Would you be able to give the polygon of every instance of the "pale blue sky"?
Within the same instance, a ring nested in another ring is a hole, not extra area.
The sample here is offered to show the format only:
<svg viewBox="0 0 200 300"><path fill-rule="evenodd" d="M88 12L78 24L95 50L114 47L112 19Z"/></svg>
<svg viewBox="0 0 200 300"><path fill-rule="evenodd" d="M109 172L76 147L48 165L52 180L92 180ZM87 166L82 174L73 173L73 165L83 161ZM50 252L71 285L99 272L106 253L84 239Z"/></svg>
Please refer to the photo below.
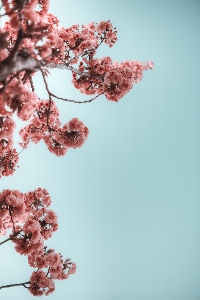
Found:
<svg viewBox="0 0 200 300"><path fill-rule="evenodd" d="M42 141L37 145L32 144L20 156L20 167L12 177L0 179L1 188L18 189L25 192L41 187L48 190L52 198L52 207L58 215L59 229L46 244L77 263L77 273L64 281L56 281L56 291L47 299L95 300L200 300L200 290L200 145L199 131L200 127L200 84L200 44L199 40L200 26L200 1L91 1L51 1L50 12L58 16L61 25L69 27L73 24L85 24L92 21L97 22L110 19L118 29L118 41L112 49L103 44L96 57L109 56L118 61L138 59L140 61L154 60L155 66L154 71L145 71L143 81L134 86L131 92L117 103L109 102L103 95L90 104L80 105L56 101L60 112L60 119L64 123L75 117L83 121L90 131L87 141L81 149L70 149L64 157L57 157L50 153ZM13 243L7 243L0 248L0 285L28 281L33 269L27 265L27 258L15 253ZM52 92L59 96L77 100L84 100L89 98L73 88L69 71L52 70L48 80ZM22 286L0 291L0 298L5 300L34 299ZM41 78L38 74L35 78L36 91L41 98L47 98ZM19 129L24 124L18 121Z"/></svg>

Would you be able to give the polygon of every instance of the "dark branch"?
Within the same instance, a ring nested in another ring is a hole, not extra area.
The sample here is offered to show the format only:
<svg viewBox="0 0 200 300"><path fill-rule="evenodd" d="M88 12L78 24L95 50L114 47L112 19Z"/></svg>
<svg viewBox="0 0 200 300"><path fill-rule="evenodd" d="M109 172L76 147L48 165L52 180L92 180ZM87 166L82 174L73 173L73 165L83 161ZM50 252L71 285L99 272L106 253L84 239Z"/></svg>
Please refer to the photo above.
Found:
<svg viewBox="0 0 200 300"><path fill-rule="evenodd" d="M18 54L16 60L14 61L10 61L9 58L10 56L0 63L0 82L1 82L7 78L8 76L13 74L16 72L20 72L25 70L29 70L36 71L40 68L41 65L39 61L30 56L26 57L22 54Z"/></svg>
<svg viewBox="0 0 200 300"><path fill-rule="evenodd" d="M26 282L17 284L13 284L2 286L1 285L0 289L12 287L18 286L22 286L21 285L25 287L26 288L28 288L24 285L26 284L30 284L30 281Z"/></svg>
<svg viewBox="0 0 200 300"><path fill-rule="evenodd" d="M88 100L82 101L77 101L64 98L60 97L58 97L52 93L51 92L52 97L54 97L60 100L66 101L67 102L71 102L79 104L85 103L89 103L96 99L97 98L101 95L105 93L103 92L100 94L99 94L93 98Z"/></svg>
<svg viewBox="0 0 200 300"><path fill-rule="evenodd" d="M1 245L7 242L8 241L12 240L23 230L19 230L21 231L16 232L10 237L2 242L0 244Z"/></svg>

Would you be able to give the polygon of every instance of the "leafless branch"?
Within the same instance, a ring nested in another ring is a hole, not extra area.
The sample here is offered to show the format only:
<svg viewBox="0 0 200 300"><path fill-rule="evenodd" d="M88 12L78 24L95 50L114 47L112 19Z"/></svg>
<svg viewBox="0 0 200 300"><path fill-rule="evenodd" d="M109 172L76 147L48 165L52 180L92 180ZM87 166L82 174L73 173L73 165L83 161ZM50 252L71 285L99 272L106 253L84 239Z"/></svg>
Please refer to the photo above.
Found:
<svg viewBox="0 0 200 300"><path fill-rule="evenodd" d="M18 286L22 286L21 285L27 288L25 285L26 284L30 284L30 281L26 282L17 284L13 284L2 286L1 285L0 289L12 287Z"/></svg>

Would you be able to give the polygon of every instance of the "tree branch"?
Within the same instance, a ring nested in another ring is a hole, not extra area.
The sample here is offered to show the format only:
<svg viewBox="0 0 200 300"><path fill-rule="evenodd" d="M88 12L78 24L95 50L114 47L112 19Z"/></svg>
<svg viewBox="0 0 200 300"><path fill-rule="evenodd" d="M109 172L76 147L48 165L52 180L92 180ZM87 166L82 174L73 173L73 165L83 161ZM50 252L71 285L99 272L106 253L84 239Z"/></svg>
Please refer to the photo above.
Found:
<svg viewBox="0 0 200 300"><path fill-rule="evenodd" d="M82 104L83 103L87 103L91 102L104 93L103 91L101 94L99 94L93 98L89 100L84 101L80 101L70 100L65 98L59 97L50 92L49 87L48 89L48 84L46 80L45 75L42 69L42 67L40 70L42 74L46 89L47 92L49 96L50 102L50 104L52 100L51 96L56 98L60 100L67 101L65 102L70 102ZM49 127L48 123L47 126ZM50 112L50 107L49 110Z"/></svg>
<svg viewBox="0 0 200 300"><path fill-rule="evenodd" d="M64 98L60 97L57 96L52 93L51 92L51 96L56 98L60 100L66 101L67 102L71 102L80 104L85 103L89 103L96 99L97 98L101 95L105 93L103 92L100 94L99 94L93 98L88 100L82 101L77 101Z"/></svg>
<svg viewBox="0 0 200 300"><path fill-rule="evenodd" d="M18 235L22 230L21 230L17 232L16 232L10 237L2 242L0 244L1 245L5 243L10 240L14 239L14 237Z"/></svg>
<svg viewBox="0 0 200 300"><path fill-rule="evenodd" d="M75 73L79 75L84 75L90 78L92 78L90 77L96 78L102 81L103 81L102 77L101 77L98 75L93 75L88 72L83 72L79 70L78 70L71 66L66 66L68 65L64 63L62 64L51 62L45 65L46 68L54 68L63 69L61 70L65 69L70 70Z"/></svg>
<svg viewBox="0 0 200 300"><path fill-rule="evenodd" d="M16 59L15 61L11 61L10 62L9 57L0 63L0 82L6 79L7 77L8 76L13 74L16 72L20 72L26 70L32 70L33 72L38 70L40 68L41 64L41 63L32 57L30 56L24 57L26 56L22 54L18 54Z"/></svg>
<svg viewBox="0 0 200 300"><path fill-rule="evenodd" d="M17 286L21 286L21 285L25 287L26 288L28 288L24 285L26 284L30 284L30 281L26 282L17 284L13 284L2 286L1 285L0 289L12 287Z"/></svg>

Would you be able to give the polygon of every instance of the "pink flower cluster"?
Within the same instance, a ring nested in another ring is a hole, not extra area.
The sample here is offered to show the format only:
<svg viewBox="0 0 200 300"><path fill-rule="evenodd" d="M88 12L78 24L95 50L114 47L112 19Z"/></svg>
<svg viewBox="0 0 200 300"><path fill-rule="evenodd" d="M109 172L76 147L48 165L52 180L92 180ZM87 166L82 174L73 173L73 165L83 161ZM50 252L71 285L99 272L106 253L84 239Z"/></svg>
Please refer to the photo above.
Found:
<svg viewBox="0 0 200 300"><path fill-rule="evenodd" d="M50 102L47 100L39 102L37 109L37 114L35 113L32 119L30 124L20 130L20 135L23 142L19 144L23 147L27 147L26 146L30 140L35 143L37 143L41 140L45 140L44 141L50 151L58 156L62 156L67 152L68 148L74 148L81 147L87 138L89 132L88 128L84 124L84 123L75 118L71 120L67 123L60 127L61 123L59 119L59 112L53 100L51 103L50 110L49 109Z"/></svg>
<svg viewBox="0 0 200 300"><path fill-rule="evenodd" d="M13 228L13 233L9 236L15 235L15 239L11 240L17 245L15 247L16 251L22 254L26 255L37 249L41 249L43 246L43 240L46 240L51 237L53 233L58 229L57 216L54 211L48 208L51 203L51 199L47 190L39 188L32 192L22 193L17 190L5 190L0 193L0 235L4 235L7 228Z"/></svg>
<svg viewBox="0 0 200 300"><path fill-rule="evenodd" d="M30 285L28 288L31 294L36 295L34 296L48 295L55 290L55 285L53 280L57 279L60 280L67 279L70 274L74 274L76 270L76 264L71 262L70 259L63 260L61 253L55 253L54 249L49 249L47 252L47 247L44 247L44 239L46 240L52 236L53 232L58 229L57 216L54 211L48 208L51 203L51 199L47 190L45 189L39 188L33 192L23 193L17 190L3 190L0 194L0 235L6 235L6 228L12 228L12 234L10 234L10 238L13 243L15 243L15 250L22 255L28 255L28 262L31 267L39 269L31 274L30 281ZM46 274L42 269L49 268Z"/></svg>
<svg viewBox="0 0 200 300"><path fill-rule="evenodd" d="M18 222L23 215L25 211L24 199L24 195L20 192L17 190L3 190L0 194L0 235L5 235L6 233L6 229L9 228L13 228L13 224Z"/></svg>
<svg viewBox="0 0 200 300"><path fill-rule="evenodd" d="M12 242L15 243L15 250L22 255L27 255L33 251L42 249L44 246L44 240L42 237L41 232L40 223L31 216L29 215L26 220L25 224L21 227L17 225L18 234L13 240L12 238ZM15 232L13 229L13 234L10 235L11 238Z"/></svg>
<svg viewBox="0 0 200 300"><path fill-rule="evenodd" d="M24 199L26 219L25 224L21 228L24 234L20 233L13 241L16 245L15 248L18 253L26 255L34 251L39 251L43 249L44 243L44 239L46 240L50 238L54 232L58 230L57 216L53 210L46 208L50 206L51 201L50 197L47 191L40 188L35 191L24 194Z"/></svg>
<svg viewBox="0 0 200 300"><path fill-rule="evenodd" d="M47 296L52 293L55 289L55 284L53 280L47 277L45 272L41 270L39 270L33 272L30 278L30 286L28 289L31 294L35 296L41 296L45 294Z"/></svg>
<svg viewBox="0 0 200 300"><path fill-rule="evenodd" d="M124 61L120 63L114 62L108 57L104 57L100 59L93 59L89 61L83 58L84 63L80 62L79 66L79 70L89 70L87 75L80 75L74 72L73 77L72 83L74 84L75 88L79 89L81 93L88 94L104 94L107 99L113 101L117 102L126 94L131 90L134 84L142 80L143 76L142 72L145 70L154 68L154 65L152 61L148 61L147 63L143 64L136 60L132 61Z"/></svg>
<svg viewBox="0 0 200 300"><path fill-rule="evenodd" d="M4 155L7 152L12 148L13 144L13 136L14 130L16 126L14 122L11 118L7 117L0 117L0 156Z"/></svg>
<svg viewBox="0 0 200 300"><path fill-rule="evenodd" d="M54 249L49 249L48 252L44 246L44 250L39 252L32 252L28 257L28 262L31 267L39 268L38 270L33 272L30 278L30 283L29 292L35 296L40 296L44 294L48 295L55 290L55 285L53 280L63 280L68 278L70 274L74 274L76 271L76 264L70 261L70 259L63 260L61 254L55 253ZM44 268L49 268L46 274L43 270L40 270Z"/></svg>
<svg viewBox="0 0 200 300"><path fill-rule="evenodd" d="M27 82L27 84L23 84L22 81L16 78L13 78L11 82L7 84L5 89L1 95L0 98L0 113L2 116L6 116L11 117L15 111L17 111L17 115L21 120L26 121L31 117L36 108L37 102L38 102L38 98L35 92L32 92L28 89L30 89L30 83ZM9 112L6 108L10 109Z"/></svg>
<svg viewBox="0 0 200 300"><path fill-rule="evenodd" d="M16 169L16 165L18 161L18 155L16 149L12 149L14 143L13 140L13 134L16 127L15 123L12 119L12 114L16 111L19 118L25 121L29 119L32 115L35 110L38 99L36 93L28 91L28 82L25 86L20 79L14 78L11 82L7 84L5 88L0 95L0 177L12 175Z"/></svg>
<svg viewBox="0 0 200 300"><path fill-rule="evenodd" d="M46 42L41 46L36 47L41 58L46 60L48 62L55 62L60 63L60 61L55 54L64 59L71 64L76 64L79 58L77 56L84 52L91 52L95 54L98 47L99 43L103 42L107 44L111 47L117 40L116 33L118 32L113 30L113 26L110 21L97 23L92 22L85 25L82 25L82 29L80 29L78 24L74 25L69 28L66 28L58 26L58 19L54 16L50 14L46 14L45 18L43 18L42 26L48 26L48 34L46 37ZM74 59L70 56L75 55ZM66 52L68 53L66 56Z"/></svg>
<svg viewBox="0 0 200 300"><path fill-rule="evenodd" d="M3 176L8 176L13 174L15 170L16 165L18 161L18 155L16 151L16 149L12 149L13 145L13 133L16 126L13 120L8 117L1 117L0 115L0 178Z"/></svg>
<svg viewBox="0 0 200 300"><path fill-rule="evenodd" d="M15 168L17 165L19 158L18 160L18 155L16 149L9 149L4 155L0 156L0 179L2 176L6 176L13 175L14 171L16 170ZM0 143L2 142L1 140Z"/></svg>
<svg viewBox="0 0 200 300"><path fill-rule="evenodd" d="M50 249L47 251L45 246L44 249L41 251L32 252L32 253L28 255L28 262L31 267L37 268L39 269L48 268L48 275L49 273L51 279L56 279L61 280L66 279L68 278L70 274L74 274L76 270L76 264L70 262L70 259L66 259L65 262L62 258L62 255L59 253L55 253L54 249ZM67 269L67 274L66 272Z"/></svg>

